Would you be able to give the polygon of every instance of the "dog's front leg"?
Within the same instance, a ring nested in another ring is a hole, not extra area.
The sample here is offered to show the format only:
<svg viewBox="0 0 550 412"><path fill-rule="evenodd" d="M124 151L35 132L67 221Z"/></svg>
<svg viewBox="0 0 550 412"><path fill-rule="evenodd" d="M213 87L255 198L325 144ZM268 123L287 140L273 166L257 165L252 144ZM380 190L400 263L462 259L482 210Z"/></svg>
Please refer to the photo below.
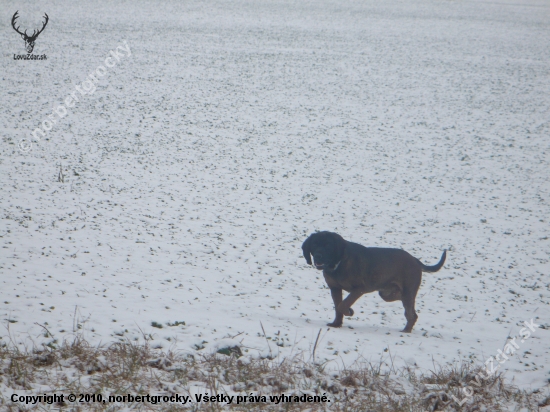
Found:
<svg viewBox="0 0 550 412"><path fill-rule="evenodd" d="M346 298L337 306L336 305L337 311L338 312L339 312L346 316L353 316L354 312L351 308L351 307L363 294L364 293L356 290L352 290Z"/></svg>
<svg viewBox="0 0 550 412"><path fill-rule="evenodd" d="M334 327L341 327L343 323L343 317L344 315L340 312L338 311L338 307L342 302L342 289L336 288L331 288L331 295L334 303L335 313L335 318L333 322L332 323L328 323L327 326Z"/></svg>

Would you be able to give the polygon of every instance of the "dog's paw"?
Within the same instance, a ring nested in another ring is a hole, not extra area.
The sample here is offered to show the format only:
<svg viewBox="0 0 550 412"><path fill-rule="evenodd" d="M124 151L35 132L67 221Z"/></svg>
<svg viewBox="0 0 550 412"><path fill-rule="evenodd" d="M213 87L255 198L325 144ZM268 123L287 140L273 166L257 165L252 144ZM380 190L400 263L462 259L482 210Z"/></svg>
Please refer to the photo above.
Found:
<svg viewBox="0 0 550 412"><path fill-rule="evenodd" d="M353 316L354 314L354 313L353 309L349 308L346 309L341 306L343 305L339 306L338 311L339 312L345 316Z"/></svg>
<svg viewBox="0 0 550 412"><path fill-rule="evenodd" d="M345 316L353 316L354 312L355 313L352 308L346 308L346 307L342 302L338 307L337 312L338 312Z"/></svg>
<svg viewBox="0 0 550 412"><path fill-rule="evenodd" d="M342 323L340 322L341 323L334 322L330 322L332 323L328 323L327 326L337 328L342 327Z"/></svg>

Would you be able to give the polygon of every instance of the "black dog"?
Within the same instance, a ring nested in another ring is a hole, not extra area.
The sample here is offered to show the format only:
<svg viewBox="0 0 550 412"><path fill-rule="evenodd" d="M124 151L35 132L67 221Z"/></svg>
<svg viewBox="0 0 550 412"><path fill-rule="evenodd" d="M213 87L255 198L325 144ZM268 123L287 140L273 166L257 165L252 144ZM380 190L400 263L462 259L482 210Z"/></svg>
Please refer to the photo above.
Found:
<svg viewBox="0 0 550 412"><path fill-rule="evenodd" d="M335 308L335 320L327 326L336 327L341 327L343 322L343 315L352 316L355 312L350 308L363 294L378 291L383 300L387 302L401 300L405 309L405 315L407 322L403 332L410 333L418 317L415 310L415 298L421 282L422 272L436 272L442 268L446 258L446 251L444 251L439 263L433 266L427 266L404 250L391 248L368 248L356 243L344 240L339 234L325 231L310 235L302 244L303 254L308 264L312 264L311 255L313 256L315 268L322 270L326 282L330 289ZM349 292L348 296L342 301L342 290Z"/></svg>

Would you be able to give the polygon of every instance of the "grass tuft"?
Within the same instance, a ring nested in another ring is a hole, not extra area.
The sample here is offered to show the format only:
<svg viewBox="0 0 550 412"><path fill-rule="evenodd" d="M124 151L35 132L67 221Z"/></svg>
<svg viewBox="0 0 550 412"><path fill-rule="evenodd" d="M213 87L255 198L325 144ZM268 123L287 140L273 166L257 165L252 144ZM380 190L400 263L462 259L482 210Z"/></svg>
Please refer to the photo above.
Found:
<svg viewBox="0 0 550 412"><path fill-rule="evenodd" d="M237 411L304 411L308 410L353 411L467 411L482 410L499 411L524 409L536 411L540 407L550 404L550 398L540 392L528 393L506 383L501 373L483 379L481 386L472 384L478 374L486 375L482 369L463 364L448 368L438 367L425 374L411 367L399 369L384 370L383 365L366 363L341 370L330 369L328 363L316 364L305 360L306 354L283 359L269 359L244 355L238 347L220 349L219 353L186 355L152 348L148 342L140 343L128 341L97 347L78 336L72 341L66 341L55 347L46 346L28 352L6 345L0 349L0 384L3 389L0 398L0 409L10 411L44 410L66 408L77 411L116 411L125 407L140 411L170 411L181 410L182 404L120 403L76 403L27 405L12 402L10 398L14 392L27 395L50 394L101 394L105 397L112 395L192 395L191 411L215 411L229 409ZM237 395L271 395L327 395L331 403L249 403L237 405L195 402L194 393ZM464 398L463 388L474 388L471 397L461 406L453 400L453 396L460 400Z"/></svg>

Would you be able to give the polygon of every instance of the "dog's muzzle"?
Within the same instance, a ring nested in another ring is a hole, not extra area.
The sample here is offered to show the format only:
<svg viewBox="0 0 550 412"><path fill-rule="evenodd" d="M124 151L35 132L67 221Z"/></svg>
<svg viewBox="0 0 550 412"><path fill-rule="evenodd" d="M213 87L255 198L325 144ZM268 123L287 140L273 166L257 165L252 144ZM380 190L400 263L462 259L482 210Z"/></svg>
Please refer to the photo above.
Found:
<svg viewBox="0 0 550 412"><path fill-rule="evenodd" d="M341 262L340 260L339 262L334 265L335 266L331 268L328 264L320 264L314 263L315 268L319 270L323 270L326 269L329 271L335 271L339 266Z"/></svg>

